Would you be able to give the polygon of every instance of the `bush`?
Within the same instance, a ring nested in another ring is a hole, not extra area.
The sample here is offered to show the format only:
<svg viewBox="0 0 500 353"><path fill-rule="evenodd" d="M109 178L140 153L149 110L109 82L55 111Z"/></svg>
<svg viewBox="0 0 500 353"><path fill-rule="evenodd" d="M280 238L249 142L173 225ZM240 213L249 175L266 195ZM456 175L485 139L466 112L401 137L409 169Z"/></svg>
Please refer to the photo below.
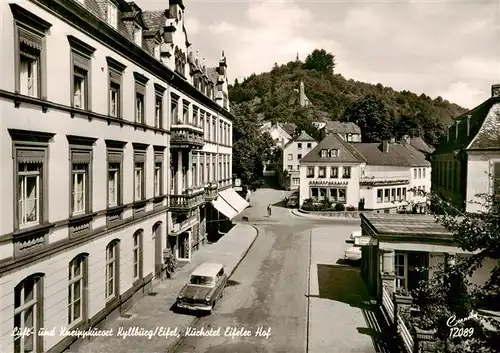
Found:
<svg viewBox="0 0 500 353"><path fill-rule="evenodd" d="M356 207L352 206L348 206L344 209L347 211L356 211Z"/></svg>
<svg viewBox="0 0 500 353"><path fill-rule="evenodd" d="M345 205L340 203L337 203L334 208L335 211L345 211Z"/></svg>
<svg viewBox="0 0 500 353"><path fill-rule="evenodd" d="M313 206L313 200L310 198L305 200L304 201L301 207L301 208L306 211L313 211L314 204Z"/></svg>

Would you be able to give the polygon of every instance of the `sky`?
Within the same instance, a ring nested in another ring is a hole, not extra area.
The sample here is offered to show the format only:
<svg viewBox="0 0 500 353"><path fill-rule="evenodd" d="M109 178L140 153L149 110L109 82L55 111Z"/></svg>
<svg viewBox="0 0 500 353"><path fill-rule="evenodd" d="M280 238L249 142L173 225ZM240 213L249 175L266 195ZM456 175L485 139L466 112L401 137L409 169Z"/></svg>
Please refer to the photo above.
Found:
<svg viewBox="0 0 500 353"><path fill-rule="evenodd" d="M302 61L316 48L325 50L335 55L337 65L334 71L346 78L392 87L397 90L408 90L418 94L424 93L434 98L440 96L465 108L473 108L491 96L491 84L500 84L500 0L423 0L419 1L399 0L362 1L358 0L304 0L300 1L282 0L249 1L241 0L184 0L186 30L193 49L206 59L207 66L216 66L223 49L227 58L229 79L231 84L236 77L239 81L252 74L270 71L274 63L283 64L296 59L297 52ZM134 0L144 10L157 10L166 8L169 0Z"/></svg>

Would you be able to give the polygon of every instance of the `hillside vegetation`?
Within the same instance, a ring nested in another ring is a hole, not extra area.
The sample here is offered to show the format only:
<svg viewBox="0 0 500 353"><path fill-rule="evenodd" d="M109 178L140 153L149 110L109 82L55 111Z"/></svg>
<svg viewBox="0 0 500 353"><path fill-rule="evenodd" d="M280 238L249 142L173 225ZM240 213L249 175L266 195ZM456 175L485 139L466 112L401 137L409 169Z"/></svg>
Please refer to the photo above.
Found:
<svg viewBox="0 0 500 353"><path fill-rule="evenodd" d="M339 73L334 73L335 59L333 55L323 50L316 50L308 56L305 62L295 61L280 66L275 64L271 71L257 75L253 74L241 82L236 81L229 88L229 97L234 113L249 121L293 122L297 124L299 129L314 133L311 122L334 120L355 122L362 128L364 143L394 137L398 138L405 134L423 137L429 144L435 144L444 131L444 127L451 119L464 113L466 109L437 97L435 100L424 94L418 95L408 91L398 91L380 84L374 85L345 78ZM312 103L312 107L300 108L298 91L300 84L300 80L304 82L306 95Z"/></svg>

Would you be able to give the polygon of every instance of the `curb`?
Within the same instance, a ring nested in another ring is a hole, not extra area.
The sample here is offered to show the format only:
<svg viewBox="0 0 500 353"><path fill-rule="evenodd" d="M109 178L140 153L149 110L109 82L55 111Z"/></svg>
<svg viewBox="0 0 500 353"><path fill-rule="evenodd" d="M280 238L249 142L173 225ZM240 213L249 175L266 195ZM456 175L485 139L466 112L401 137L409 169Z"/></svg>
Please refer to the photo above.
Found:
<svg viewBox="0 0 500 353"><path fill-rule="evenodd" d="M228 279L232 276L235 271L246 256L255 242L257 238L259 235L259 231L255 226L251 225L250 225L256 232L256 234L254 238L250 244L244 252L236 264L231 271L228 276ZM186 336L182 336L179 338L171 345L164 350L164 353L173 353L177 352L177 351L184 341L185 337ZM199 319L200 321L200 317L194 317L192 321L187 325L184 327L194 325Z"/></svg>
<svg viewBox="0 0 500 353"><path fill-rule="evenodd" d="M253 225L248 225L251 226L256 232L256 234L254 238L250 244L244 252L236 264L233 268L228 276L228 280L230 278L240 264L246 256L255 242L259 235L259 230Z"/></svg>
<svg viewBox="0 0 500 353"><path fill-rule="evenodd" d="M296 210L297 209L293 209L292 208L291 213L295 216L308 219L318 219L325 220L338 221L347 222L345 221L359 222L361 218L343 217L334 217L317 215L313 215L302 213L301 212Z"/></svg>

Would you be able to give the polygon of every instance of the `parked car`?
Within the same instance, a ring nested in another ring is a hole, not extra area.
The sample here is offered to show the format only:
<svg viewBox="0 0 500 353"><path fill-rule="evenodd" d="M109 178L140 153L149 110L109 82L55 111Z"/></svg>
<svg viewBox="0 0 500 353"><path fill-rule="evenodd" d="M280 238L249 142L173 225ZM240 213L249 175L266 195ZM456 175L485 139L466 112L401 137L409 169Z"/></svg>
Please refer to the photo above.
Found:
<svg viewBox="0 0 500 353"><path fill-rule="evenodd" d="M182 288L177 298L176 303L177 308L198 311L202 311L210 313L214 307L218 299L222 297L224 288L227 282L227 276L222 265L217 263L210 263L206 262L197 267L190 276L189 282Z"/></svg>
<svg viewBox="0 0 500 353"><path fill-rule="evenodd" d="M359 247L353 246L351 247L350 247L345 250L344 259L350 261L357 261L361 260L361 248ZM356 237L360 237L363 233L360 231L353 231L350 236L346 241L346 243L350 244L354 244L355 240Z"/></svg>

